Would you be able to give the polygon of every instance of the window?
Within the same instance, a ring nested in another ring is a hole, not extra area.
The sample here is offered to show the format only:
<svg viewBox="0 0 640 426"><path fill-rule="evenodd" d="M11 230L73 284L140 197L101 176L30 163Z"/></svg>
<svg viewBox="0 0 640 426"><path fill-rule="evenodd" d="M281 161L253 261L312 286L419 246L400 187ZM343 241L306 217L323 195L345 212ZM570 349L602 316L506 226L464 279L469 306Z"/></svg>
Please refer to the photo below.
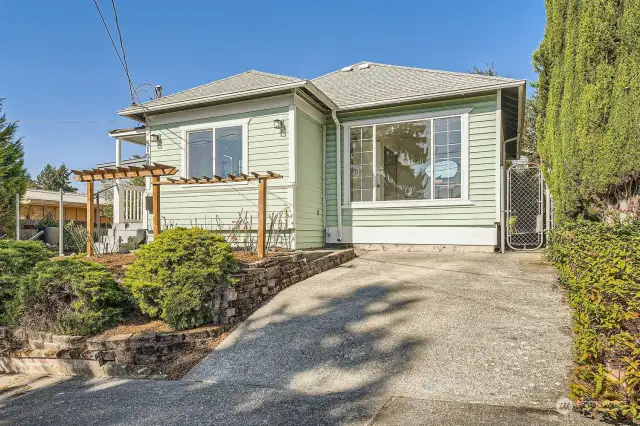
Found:
<svg viewBox="0 0 640 426"><path fill-rule="evenodd" d="M373 139L373 132L372 127L362 127L358 128L352 128L350 132L351 156L351 201L373 201L374 175L373 154L374 156Z"/></svg>
<svg viewBox="0 0 640 426"><path fill-rule="evenodd" d="M243 172L242 137L242 126L232 126L234 127L218 128L215 129L215 136L216 140L215 147L215 174L225 176L229 174L236 175Z"/></svg>
<svg viewBox="0 0 640 426"><path fill-rule="evenodd" d="M213 155L213 142L212 131L196 131L188 133L188 167L189 175L198 177L205 176L213 176L213 165L212 161Z"/></svg>
<svg viewBox="0 0 640 426"><path fill-rule="evenodd" d="M186 172L186 177L218 176L237 175L241 173L247 173L247 126L246 122L239 123L234 121L207 129L198 129L186 132L186 161L184 165Z"/></svg>
<svg viewBox="0 0 640 426"><path fill-rule="evenodd" d="M355 203L360 202L414 200L460 200L463 196L463 142L462 131L463 115L447 117L419 119L385 123L380 120L373 120L375 124L348 127L350 163L349 167L350 201Z"/></svg>

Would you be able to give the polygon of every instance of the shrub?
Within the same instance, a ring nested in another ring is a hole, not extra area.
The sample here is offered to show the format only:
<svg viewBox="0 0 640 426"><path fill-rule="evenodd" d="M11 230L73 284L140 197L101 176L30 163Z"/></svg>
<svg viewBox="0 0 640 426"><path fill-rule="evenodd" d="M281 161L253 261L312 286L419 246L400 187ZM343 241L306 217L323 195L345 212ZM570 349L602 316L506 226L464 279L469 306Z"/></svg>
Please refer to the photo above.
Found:
<svg viewBox="0 0 640 426"><path fill-rule="evenodd" d="M144 246L138 251L136 260L127 273L124 281L142 311L150 316L164 319L173 328L182 329L200 326L213 320L215 292L218 288L231 285L233 281L230 274L236 270L236 264L230 247L219 234L196 228L189 229L175 228L166 231L159 235L153 243Z"/></svg>
<svg viewBox="0 0 640 426"><path fill-rule="evenodd" d="M570 304L574 310L575 358L577 365L571 385L571 394L585 411L594 409L613 419L625 418L640 421L640 223L613 225L580 220L556 229L551 236L551 243L547 253L548 258L555 263L559 271L561 282L567 287Z"/></svg>
<svg viewBox="0 0 640 426"><path fill-rule="evenodd" d="M42 243L33 241L0 240L0 324L6 324L10 322L7 303L12 300L21 280L30 273L37 263L48 258L53 255Z"/></svg>
<svg viewBox="0 0 640 426"><path fill-rule="evenodd" d="M66 334L89 335L98 333L122 320L125 312L131 304L127 296L117 285L112 275L104 266L75 258L55 260L39 262L29 277L22 281L14 302L18 324L32 329Z"/></svg>

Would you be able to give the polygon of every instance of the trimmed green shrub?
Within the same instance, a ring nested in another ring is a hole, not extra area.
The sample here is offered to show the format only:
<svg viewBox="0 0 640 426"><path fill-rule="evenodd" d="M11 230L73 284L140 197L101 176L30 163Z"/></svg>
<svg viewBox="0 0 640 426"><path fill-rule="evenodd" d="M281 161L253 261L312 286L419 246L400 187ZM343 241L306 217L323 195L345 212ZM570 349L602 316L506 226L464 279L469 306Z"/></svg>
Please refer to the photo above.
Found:
<svg viewBox="0 0 640 426"><path fill-rule="evenodd" d="M0 324L6 324L10 322L10 317L7 304L13 298L21 280L28 275L38 262L45 260L53 255L41 242L29 241L0 240Z"/></svg>
<svg viewBox="0 0 640 426"><path fill-rule="evenodd" d="M574 310L575 360L577 364L571 384L571 395L585 411L595 410L613 419L624 419L640 421L640 223L610 225L582 220L565 224L553 231L547 256L558 268L561 281L568 290L569 303Z"/></svg>
<svg viewBox="0 0 640 426"><path fill-rule="evenodd" d="M592 204L599 206L614 204L630 197L640 181L640 139L637 132L640 127L640 3L636 0L546 0L547 22L544 38L533 57L534 65L539 74L537 132L539 153L542 160L547 181L554 197L558 219L572 218L589 209Z"/></svg>
<svg viewBox="0 0 640 426"><path fill-rule="evenodd" d="M181 329L196 327L210 322L213 318L215 291L219 288L234 284L231 275L237 268L231 248L219 234L196 228L187 229L176 228L165 231L157 237L153 243L143 246L137 253L137 259L127 272L124 282L131 292L140 309L150 316L164 319L172 328Z"/></svg>
<svg viewBox="0 0 640 426"><path fill-rule="evenodd" d="M125 312L130 308L130 301L125 293L119 288L112 275L105 266L75 258L43 261L38 264L28 278L23 280L14 300L17 324L35 330L78 335L90 335L98 333L122 320Z"/></svg>

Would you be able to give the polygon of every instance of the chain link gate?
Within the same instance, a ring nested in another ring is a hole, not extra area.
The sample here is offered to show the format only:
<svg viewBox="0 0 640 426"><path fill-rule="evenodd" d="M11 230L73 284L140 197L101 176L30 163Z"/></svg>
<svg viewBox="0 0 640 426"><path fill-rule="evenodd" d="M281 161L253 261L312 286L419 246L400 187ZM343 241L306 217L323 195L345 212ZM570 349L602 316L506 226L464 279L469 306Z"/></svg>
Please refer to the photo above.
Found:
<svg viewBox="0 0 640 426"><path fill-rule="evenodd" d="M506 219L506 243L512 250L534 250L539 248L544 244L545 221L545 185L543 176L539 165L533 163L513 164L507 171L507 196Z"/></svg>

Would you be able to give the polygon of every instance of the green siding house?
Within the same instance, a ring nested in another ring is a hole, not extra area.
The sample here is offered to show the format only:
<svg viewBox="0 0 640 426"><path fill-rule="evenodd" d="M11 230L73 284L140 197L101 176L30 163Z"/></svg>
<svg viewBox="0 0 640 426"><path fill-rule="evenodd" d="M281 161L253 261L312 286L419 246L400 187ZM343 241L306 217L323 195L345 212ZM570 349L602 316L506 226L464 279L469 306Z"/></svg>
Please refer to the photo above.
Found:
<svg viewBox="0 0 640 426"><path fill-rule="evenodd" d="M267 201L268 213L287 212L285 225L291 237L292 248L301 249L332 244L350 244L366 247L406 246L412 249L445 246L469 246L474 249L491 250L503 246L505 185L503 177L505 161L517 158L523 118L525 80L361 62L311 80L250 71L123 109L118 114L143 123L140 127L109 132L116 140L116 164L120 163L120 143L129 142L147 146L148 161L177 167L180 178L272 171L284 177L269 182ZM253 228L257 227L257 185L253 181L210 185L163 185L160 209L163 223L167 226L230 226L238 219L240 211L253 217ZM149 229L151 212L143 211L141 225Z"/></svg>

